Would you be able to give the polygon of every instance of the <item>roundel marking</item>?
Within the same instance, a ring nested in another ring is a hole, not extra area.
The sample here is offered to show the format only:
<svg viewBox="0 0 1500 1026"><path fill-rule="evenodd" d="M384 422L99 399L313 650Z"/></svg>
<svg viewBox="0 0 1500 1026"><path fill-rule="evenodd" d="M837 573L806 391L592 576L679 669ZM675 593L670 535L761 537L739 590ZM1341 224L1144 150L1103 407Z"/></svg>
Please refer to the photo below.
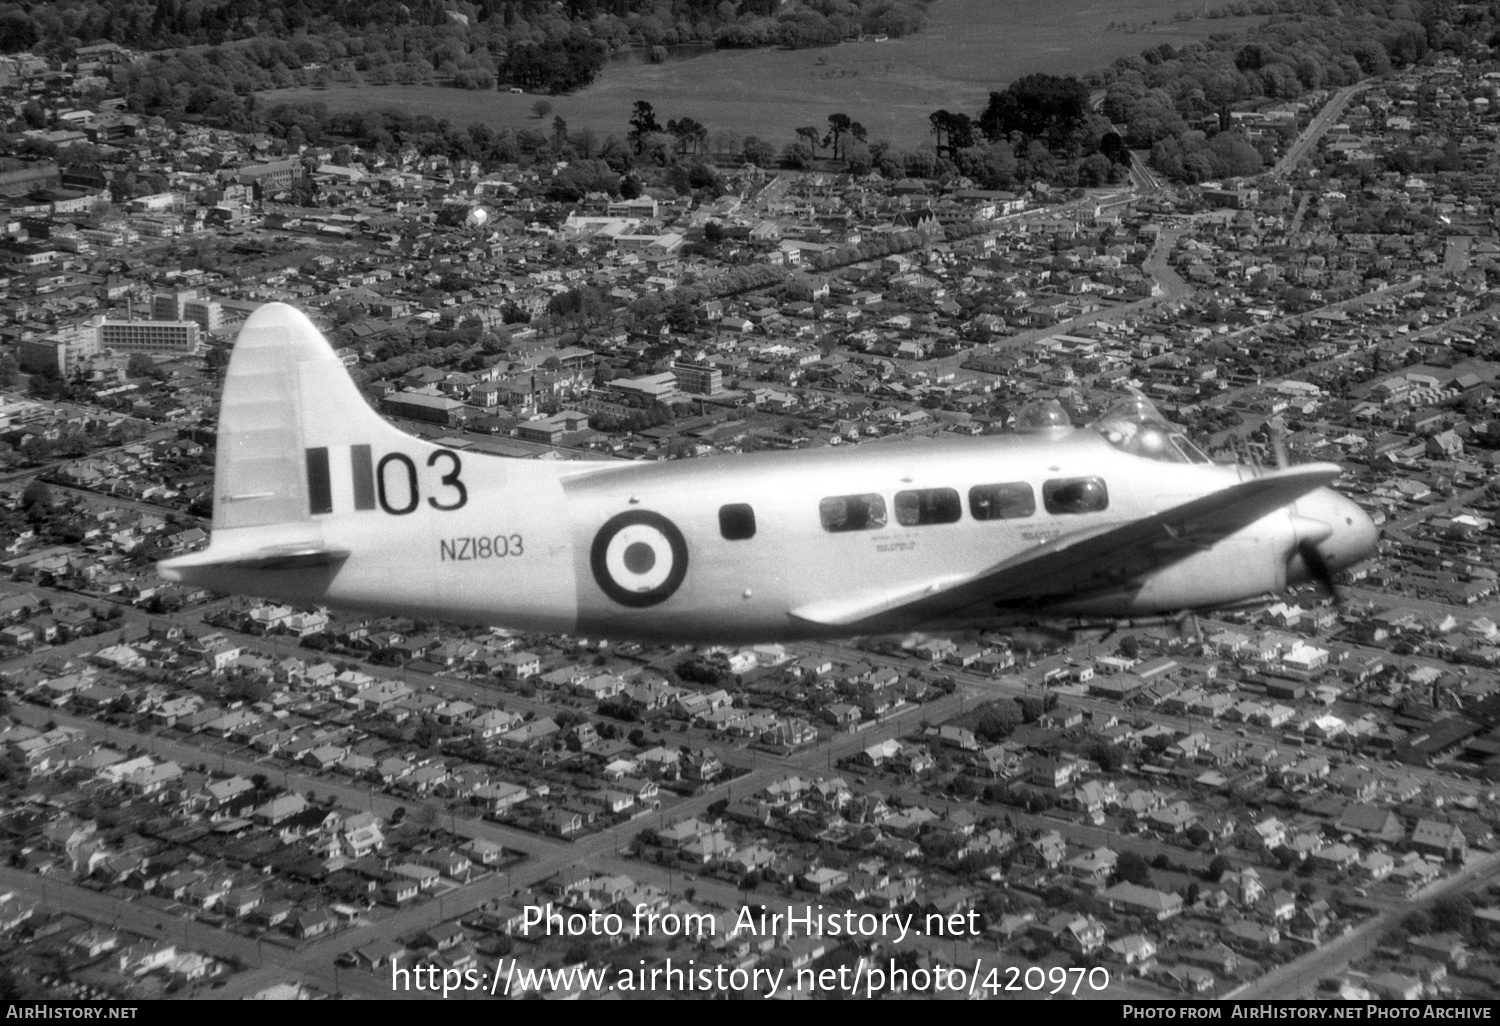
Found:
<svg viewBox="0 0 1500 1026"><path fill-rule="evenodd" d="M618 604L643 609L663 602L675 592L685 577L688 565L688 549L682 534L672 522L660 514L645 510L631 510L614 516L605 523L593 540L590 557L592 573L601 590Z"/></svg>

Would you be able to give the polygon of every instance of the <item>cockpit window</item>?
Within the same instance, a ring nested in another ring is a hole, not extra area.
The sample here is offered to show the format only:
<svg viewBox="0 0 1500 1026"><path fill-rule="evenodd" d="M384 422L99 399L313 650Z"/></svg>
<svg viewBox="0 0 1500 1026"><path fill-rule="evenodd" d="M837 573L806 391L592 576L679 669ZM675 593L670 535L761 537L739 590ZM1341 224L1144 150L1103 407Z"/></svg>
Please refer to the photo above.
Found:
<svg viewBox="0 0 1500 1026"><path fill-rule="evenodd" d="M819 505L820 517L824 529L830 532L839 532L880 529L886 526L887 516L885 501L879 494L859 494L824 498Z"/></svg>
<svg viewBox="0 0 1500 1026"><path fill-rule="evenodd" d="M969 505L971 516L977 521L1023 518L1034 514L1036 507L1034 492L1030 484L1023 482L977 485L969 490Z"/></svg>
<svg viewBox="0 0 1500 1026"><path fill-rule="evenodd" d="M1015 430L1024 433L1045 433L1072 428L1072 423L1067 413L1057 400L1034 400L1021 407L1015 418Z"/></svg>
<svg viewBox="0 0 1500 1026"><path fill-rule="evenodd" d="M1078 514L1102 511L1108 507L1107 489L1104 480L1095 476L1082 478L1056 479L1043 482L1044 505L1048 513L1059 514Z"/></svg>
<svg viewBox="0 0 1500 1026"><path fill-rule="evenodd" d="M1142 396L1135 396L1115 403L1089 427L1102 435L1116 448L1136 456L1163 462L1188 463L1210 463L1210 459L1191 443L1183 433L1168 422L1148 399Z"/></svg>
<svg viewBox="0 0 1500 1026"><path fill-rule="evenodd" d="M1170 439L1175 447L1192 463L1212 463L1211 459L1182 434L1173 434Z"/></svg>
<svg viewBox="0 0 1500 1026"><path fill-rule="evenodd" d="M953 523L961 518L962 507L959 493L950 487L896 492L894 500L895 515L898 523L903 526L916 526Z"/></svg>

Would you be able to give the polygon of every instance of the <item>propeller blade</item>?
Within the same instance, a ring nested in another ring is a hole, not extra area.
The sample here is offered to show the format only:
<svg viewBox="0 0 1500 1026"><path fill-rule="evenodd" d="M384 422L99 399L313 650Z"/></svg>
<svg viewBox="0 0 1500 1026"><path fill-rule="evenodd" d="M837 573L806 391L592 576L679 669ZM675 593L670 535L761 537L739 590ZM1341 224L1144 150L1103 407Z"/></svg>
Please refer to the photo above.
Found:
<svg viewBox="0 0 1500 1026"><path fill-rule="evenodd" d="M1332 572L1313 539L1307 538L1298 543L1297 552L1316 583L1323 588L1336 604L1341 604L1342 598L1334 582Z"/></svg>
<svg viewBox="0 0 1500 1026"><path fill-rule="evenodd" d="M1290 465L1285 445L1285 441L1280 431L1273 430L1270 434L1270 439L1277 469L1285 470Z"/></svg>

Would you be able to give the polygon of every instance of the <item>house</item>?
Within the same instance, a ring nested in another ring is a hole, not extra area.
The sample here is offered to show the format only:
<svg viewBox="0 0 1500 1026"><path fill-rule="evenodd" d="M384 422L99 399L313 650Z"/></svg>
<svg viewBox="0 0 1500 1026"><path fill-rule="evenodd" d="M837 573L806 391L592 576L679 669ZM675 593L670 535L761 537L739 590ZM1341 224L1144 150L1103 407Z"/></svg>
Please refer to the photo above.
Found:
<svg viewBox="0 0 1500 1026"><path fill-rule="evenodd" d="M1424 992L1424 983L1417 978L1390 971L1367 978L1366 987L1381 999L1391 1001L1414 1001L1420 999Z"/></svg>
<svg viewBox="0 0 1500 1026"><path fill-rule="evenodd" d="M386 904L399 906L415 900L419 892L419 887L416 880L408 877L395 877L382 883L379 888L378 892L380 900Z"/></svg>
<svg viewBox="0 0 1500 1026"><path fill-rule="evenodd" d="M1027 929L1034 935L1044 938L1057 946L1079 955L1088 955L1104 945L1106 935L1104 925L1096 918L1069 912L1060 912L1041 922L1029 921L1030 915L1026 917L1006 916L1007 920L1020 920L1011 926L1012 930Z"/></svg>
<svg viewBox="0 0 1500 1026"><path fill-rule="evenodd" d="M305 912L295 917L292 932L298 939L307 939L320 936L333 930L338 926L338 915L328 908L321 908L316 910Z"/></svg>
<svg viewBox="0 0 1500 1026"><path fill-rule="evenodd" d="M1180 895L1126 882L1122 882L1100 892L1099 897L1112 908L1146 916L1160 921L1182 913L1183 901Z"/></svg>
<svg viewBox="0 0 1500 1026"><path fill-rule="evenodd" d="M1033 839L1021 849L1018 857L1023 863L1045 869L1054 870L1058 868L1066 857L1067 845L1059 832L1050 831Z"/></svg>
<svg viewBox="0 0 1500 1026"><path fill-rule="evenodd" d="M1155 942L1141 934L1132 934L1104 945L1105 957L1126 967L1134 969L1139 973L1144 974L1154 961L1157 950Z"/></svg>
<svg viewBox="0 0 1500 1026"><path fill-rule="evenodd" d="M1067 871L1074 878L1093 883L1102 883L1113 874L1118 858L1115 852L1107 848L1098 848L1092 851L1069 860L1066 864Z"/></svg>
<svg viewBox="0 0 1500 1026"><path fill-rule="evenodd" d="M1467 842L1463 831L1457 827L1441 820L1421 819L1413 830L1408 842L1411 849L1422 854L1435 855L1450 861L1461 862L1467 857Z"/></svg>
<svg viewBox="0 0 1500 1026"><path fill-rule="evenodd" d="M1469 960L1469 952L1464 941L1458 934L1451 932L1413 936L1407 940L1409 950L1419 956L1436 960L1455 970L1462 970L1466 968Z"/></svg>
<svg viewBox="0 0 1500 1026"><path fill-rule="evenodd" d="M1405 836L1405 828L1399 816L1387 808L1375 805L1359 803L1350 805L1336 822L1334 830L1373 842L1392 843Z"/></svg>
<svg viewBox="0 0 1500 1026"><path fill-rule="evenodd" d="M1237 920L1226 924L1222 928L1221 936L1226 944L1235 949L1250 952L1260 952L1273 948L1280 942L1281 936L1279 929L1275 926L1248 920Z"/></svg>

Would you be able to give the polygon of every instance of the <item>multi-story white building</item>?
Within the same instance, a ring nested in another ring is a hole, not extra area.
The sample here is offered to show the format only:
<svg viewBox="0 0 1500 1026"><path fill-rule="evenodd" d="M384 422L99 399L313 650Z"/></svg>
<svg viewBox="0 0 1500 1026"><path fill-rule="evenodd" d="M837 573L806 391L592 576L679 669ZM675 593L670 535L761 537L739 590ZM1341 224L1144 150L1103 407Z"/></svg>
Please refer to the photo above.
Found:
<svg viewBox="0 0 1500 1026"><path fill-rule="evenodd" d="M102 320L97 327L97 347L99 351L185 353L195 353L198 346L199 325L191 321L120 321Z"/></svg>

